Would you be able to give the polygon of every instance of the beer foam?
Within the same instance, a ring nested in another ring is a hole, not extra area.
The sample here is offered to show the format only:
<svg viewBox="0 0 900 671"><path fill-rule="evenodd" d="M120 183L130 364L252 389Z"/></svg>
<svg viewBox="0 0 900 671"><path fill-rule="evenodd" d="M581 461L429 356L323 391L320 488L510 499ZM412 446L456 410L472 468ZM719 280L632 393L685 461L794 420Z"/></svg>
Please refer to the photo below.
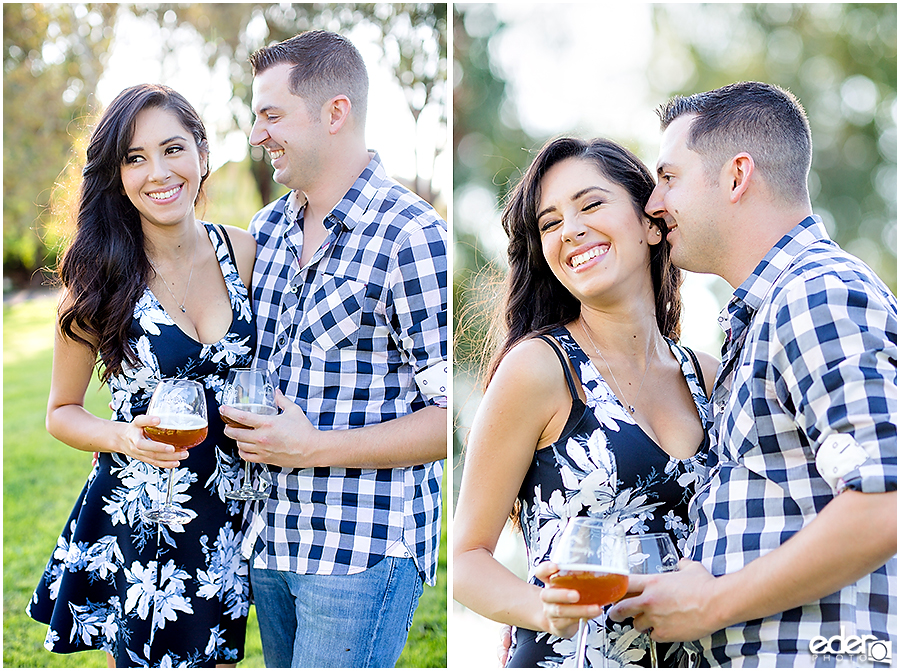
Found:
<svg viewBox="0 0 900 671"><path fill-rule="evenodd" d="M190 414L179 414L162 414L154 415L160 418L160 422L156 428L160 429L189 430L200 429L207 426L207 420L201 416Z"/></svg>
<svg viewBox="0 0 900 671"><path fill-rule="evenodd" d="M598 574L608 574L629 575L627 570L624 570L620 568L612 568L602 565L578 563L580 564L558 564L559 571L583 571Z"/></svg>

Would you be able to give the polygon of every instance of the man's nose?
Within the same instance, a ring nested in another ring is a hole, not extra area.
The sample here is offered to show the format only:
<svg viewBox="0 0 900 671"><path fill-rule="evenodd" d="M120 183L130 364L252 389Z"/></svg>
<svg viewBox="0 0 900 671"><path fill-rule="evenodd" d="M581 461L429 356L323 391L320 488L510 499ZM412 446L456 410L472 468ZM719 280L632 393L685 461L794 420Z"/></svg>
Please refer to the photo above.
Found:
<svg viewBox="0 0 900 671"><path fill-rule="evenodd" d="M258 146L265 142L269 138L267 131L262 126L262 125L258 119L254 123L250 133L249 142L252 146Z"/></svg>
<svg viewBox="0 0 900 671"><path fill-rule="evenodd" d="M665 210L661 191L659 186L656 186L652 192L644 209L647 214L655 218L661 218Z"/></svg>

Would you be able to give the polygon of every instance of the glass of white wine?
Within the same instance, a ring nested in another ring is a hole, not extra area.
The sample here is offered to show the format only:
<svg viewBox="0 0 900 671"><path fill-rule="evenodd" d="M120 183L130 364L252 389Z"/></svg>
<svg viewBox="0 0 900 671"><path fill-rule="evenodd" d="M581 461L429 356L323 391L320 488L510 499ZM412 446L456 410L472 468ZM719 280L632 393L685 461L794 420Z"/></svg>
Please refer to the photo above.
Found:
<svg viewBox="0 0 900 671"><path fill-rule="evenodd" d="M275 403L275 391L267 371L263 369L235 368L229 371L222 393L221 405L228 406L241 411L262 415L278 415L278 409ZM259 479L260 487L254 487L251 480L251 462L245 461L243 485L238 489L225 494L227 498L241 500L261 500L267 498L271 486L268 481L268 470L266 464L259 463L266 476ZM223 417L226 424L239 428L252 428Z"/></svg>

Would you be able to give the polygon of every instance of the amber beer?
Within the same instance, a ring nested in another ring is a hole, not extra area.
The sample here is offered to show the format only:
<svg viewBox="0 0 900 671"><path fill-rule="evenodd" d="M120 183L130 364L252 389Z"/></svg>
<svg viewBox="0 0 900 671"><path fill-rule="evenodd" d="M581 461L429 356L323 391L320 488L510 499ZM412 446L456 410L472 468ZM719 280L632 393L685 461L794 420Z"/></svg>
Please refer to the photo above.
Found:
<svg viewBox="0 0 900 671"><path fill-rule="evenodd" d="M164 415L160 415L160 425L144 427L144 430L148 437L154 440L172 445L179 448L190 448L198 445L207 438L208 427L204 418L195 415L179 414Z"/></svg>
<svg viewBox="0 0 900 671"><path fill-rule="evenodd" d="M230 407L245 412L261 415L273 415L278 414L278 408L263 404L251 403L235 403L228 406ZM253 428L226 417L220 413L223 420L227 425L236 428L248 429Z"/></svg>
<svg viewBox="0 0 900 671"><path fill-rule="evenodd" d="M554 588L571 589L579 592L579 599L575 604L582 605L590 605L595 604L603 606L614 603L619 600L626 594L628 585L628 575L611 572L595 565L572 565L560 567L557 573L550 577L549 582L550 586Z"/></svg>

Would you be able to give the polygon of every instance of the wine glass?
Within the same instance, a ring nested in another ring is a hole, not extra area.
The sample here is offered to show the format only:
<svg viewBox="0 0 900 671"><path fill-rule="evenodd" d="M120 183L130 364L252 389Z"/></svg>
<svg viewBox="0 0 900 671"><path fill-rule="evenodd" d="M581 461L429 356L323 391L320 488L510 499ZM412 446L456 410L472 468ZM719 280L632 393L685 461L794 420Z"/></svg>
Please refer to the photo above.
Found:
<svg viewBox="0 0 900 671"><path fill-rule="evenodd" d="M577 605L597 604L604 607L616 602L626 594L628 582L628 565L624 529L614 521L583 517L571 518L553 549L550 558L560 570L548 579L550 587L577 590L580 596ZM584 668L588 627L585 618L579 621L578 639L576 650L577 668ZM602 664L606 666L606 643L605 624L601 624L601 633L603 644Z"/></svg>
<svg viewBox="0 0 900 671"><path fill-rule="evenodd" d="M221 405L260 415L278 415L278 409L275 403L275 392L267 371L262 369L234 368L229 371L222 393ZM252 487L250 474L251 462L245 461L243 485L238 489L225 494L226 498L241 500L261 500L267 498L270 485L265 479L260 478L261 488ZM230 426L240 428L251 428L227 418L223 415L223 420ZM267 475L269 473L265 463L259 463Z"/></svg>
<svg viewBox="0 0 900 671"><path fill-rule="evenodd" d="M198 445L204 441L208 432L207 411L204 387L196 381L169 378L161 380L154 391L146 415L160 417L160 423L156 426L143 427L148 438L182 448L190 448ZM190 512L172 506L172 500L175 468L169 469L166 499L163 505L144 512L141 518L152 523L165 523L184 524L194 517Z"/></svg>
<svg viewBox="0 0 900 671"><path fill-rule="evenodd" d="M674 571L678 569L679 556L671 537L668 533L654 533L627 537L629 570L633 574L654 574ZM658 664L656 643L651 638L649 647L652 667L657 668Z"/></svg>

